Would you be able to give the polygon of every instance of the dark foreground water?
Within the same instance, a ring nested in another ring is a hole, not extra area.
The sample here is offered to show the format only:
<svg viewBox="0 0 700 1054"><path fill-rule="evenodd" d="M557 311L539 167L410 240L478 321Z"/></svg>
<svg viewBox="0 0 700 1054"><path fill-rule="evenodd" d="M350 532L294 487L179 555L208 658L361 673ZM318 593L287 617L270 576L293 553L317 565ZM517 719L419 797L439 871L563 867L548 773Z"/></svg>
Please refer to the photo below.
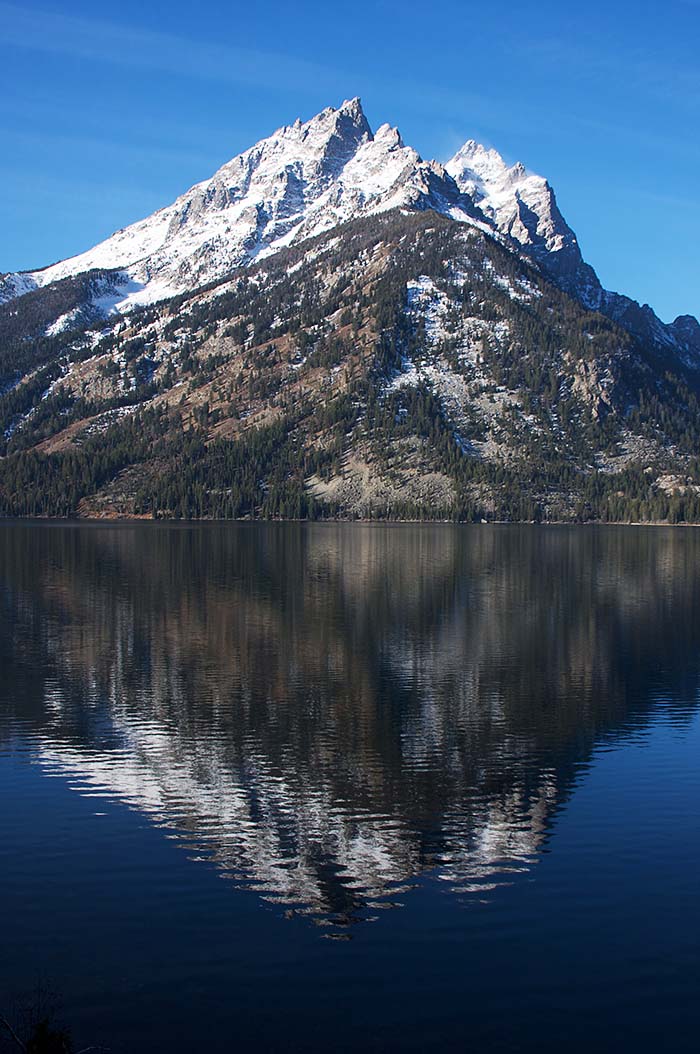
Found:
<svg viewBox="0 0 700 1054"><path fill-rule="evenodd" d="M39 980L58 991L79 1044L102 1043L114 1052L345 1051L696 1051L700 1029L700 536L699 530L298 525L92 526L0 524L0 1012Z"/></svg>

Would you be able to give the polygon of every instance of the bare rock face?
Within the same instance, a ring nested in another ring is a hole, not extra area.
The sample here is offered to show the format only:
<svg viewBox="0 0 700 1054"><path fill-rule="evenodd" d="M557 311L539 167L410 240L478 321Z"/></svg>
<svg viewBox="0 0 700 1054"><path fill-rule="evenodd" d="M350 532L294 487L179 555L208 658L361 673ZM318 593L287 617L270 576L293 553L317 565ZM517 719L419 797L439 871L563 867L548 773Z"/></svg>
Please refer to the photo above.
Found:
<svg viewBox="0 0 700 1054"><path fill-rule="evenodd" d="M615 390L615 379L609 363L593 361L580 360L575 363L572 381L572 392L585 404L589 407L592 417L597 421L604 419L613 409L613 394Z"/></svg>
<svg viewBox="0 0 700 1054"><path fill-rule="evenodd" d="M676 318L670 327L679 342L683 343L693 355L700 356L700 324L696 318L690 315L683 315Z"/></svg>

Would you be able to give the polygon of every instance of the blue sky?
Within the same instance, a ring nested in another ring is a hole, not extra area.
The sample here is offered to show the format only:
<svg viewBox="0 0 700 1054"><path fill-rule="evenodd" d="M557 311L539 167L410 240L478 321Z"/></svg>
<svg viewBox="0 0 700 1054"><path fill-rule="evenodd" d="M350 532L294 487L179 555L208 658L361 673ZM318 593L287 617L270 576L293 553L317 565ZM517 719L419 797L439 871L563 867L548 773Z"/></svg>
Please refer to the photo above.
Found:
<svg viewBox="0 0 700 1054"><path fill-rule="evenodd" d="M81 0L0 2L0 271L40 266L80 251L166 203L228 159L279 126L359 94L373 127L389 120L423 156L446 160L466 138L476 138L549 178L563 212L605 285L651 304L666 321L681 313L700 313L700 61L700 0L674 0L666 4L612 0L577 4L504 0L498 5L452 2L256 3L123 0L117 7Z"/></svg>

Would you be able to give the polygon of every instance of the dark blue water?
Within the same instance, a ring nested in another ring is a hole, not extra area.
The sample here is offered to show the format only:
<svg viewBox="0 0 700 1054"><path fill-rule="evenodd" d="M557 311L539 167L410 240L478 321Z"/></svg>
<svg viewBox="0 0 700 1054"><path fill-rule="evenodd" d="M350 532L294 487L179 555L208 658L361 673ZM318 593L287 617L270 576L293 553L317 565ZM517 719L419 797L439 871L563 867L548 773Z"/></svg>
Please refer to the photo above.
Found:
<svg viewBox="0 0 700 1054"><path fill-rule="evenodd" d="M700 533L695 530L316 525L92 526L5 524L0 529L0 1010L16 1007L37 983L57 993L78 1045L102 1043L113 1051L696 1051L700 1018Z"/></svg>

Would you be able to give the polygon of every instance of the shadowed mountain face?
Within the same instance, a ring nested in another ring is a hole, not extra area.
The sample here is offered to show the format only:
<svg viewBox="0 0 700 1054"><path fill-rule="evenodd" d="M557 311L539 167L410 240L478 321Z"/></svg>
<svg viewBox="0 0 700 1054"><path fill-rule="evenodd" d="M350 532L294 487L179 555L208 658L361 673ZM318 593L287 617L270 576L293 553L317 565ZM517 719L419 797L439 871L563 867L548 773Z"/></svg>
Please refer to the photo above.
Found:
<svg viewBox="0 0 700 1054"><path fill-rule="evenodd" d="M342 935L350 922L370 918L427 871L443 879L445 891L478 897L536 865L552 824L596 744L644 727L649 708L661 697L682 722L695 705L700 673L700 538L694 532L537 529L295 526L69 528L4 526L0 565L1 738L23 741L35 762L83 792L121 799L169 830L196 856L215 862L226 877L290 911L308 915L330 935Z"/></svg>

